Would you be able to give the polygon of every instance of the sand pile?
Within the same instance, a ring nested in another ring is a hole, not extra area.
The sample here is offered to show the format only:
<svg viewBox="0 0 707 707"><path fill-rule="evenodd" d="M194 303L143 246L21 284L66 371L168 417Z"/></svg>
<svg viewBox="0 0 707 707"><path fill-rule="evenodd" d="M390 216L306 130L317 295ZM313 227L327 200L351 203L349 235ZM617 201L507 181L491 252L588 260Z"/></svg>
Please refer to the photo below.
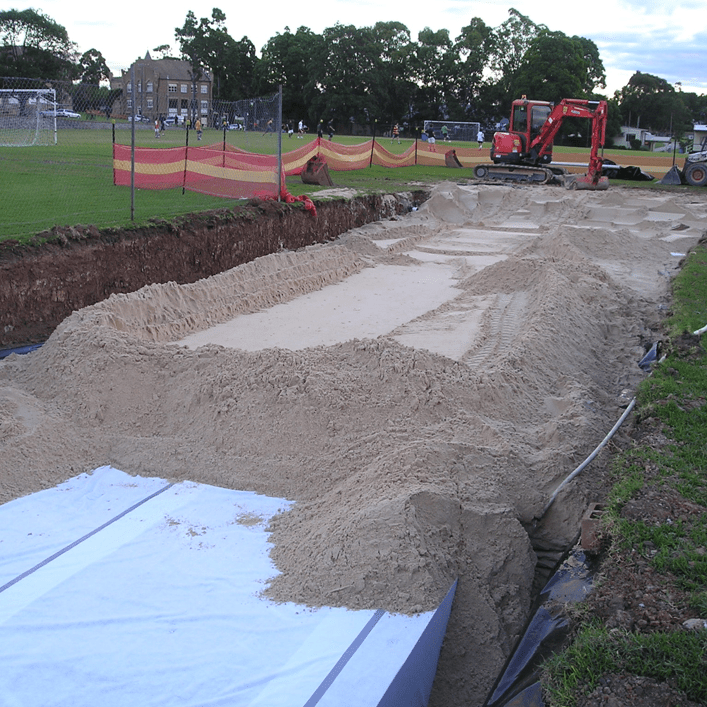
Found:
<svg viewBox="0 0 707 707"><path fill-rule="evenodd" d="M707 227L707 200L692 195L658 195L635 191L569 192L553 187L462 186L443 183L421 209L402 220L372 224L345 235L335 243L271 256L193 285L156 285L85 308L65 320L42 350L0 363L0 502L108 463L129 473L195 481L285 497L297 504L273 523L274 560L281 572L266 592L275 598L309 603L410 612L434 608L457 577L460 581L431 704L472 706L482 702L527 615L535 558L526 530L559 482L597 445L620 414L620 394L643 377L636 363L655 334L673 272ZM546 531L570 540L587 505L590 483L577 482L552 507Z"/></svg>

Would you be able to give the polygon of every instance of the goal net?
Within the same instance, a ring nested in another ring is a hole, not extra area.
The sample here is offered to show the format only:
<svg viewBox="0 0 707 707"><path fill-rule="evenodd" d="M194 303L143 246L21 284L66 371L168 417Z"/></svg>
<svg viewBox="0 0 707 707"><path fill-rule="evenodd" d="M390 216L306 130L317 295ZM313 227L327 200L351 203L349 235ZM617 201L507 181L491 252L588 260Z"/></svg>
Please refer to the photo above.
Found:
<svg viewBox="0 0 707 707"><path fill-rule="evenodd" d="M445 138L456 141L476 141L480 127L480 122L434 121L424 120L424 130L426 134L430 127L434 132L435 138L441 140Z"/></svg>
<svg viewBox="0 0 707 707"><path fill-rule="evenodd" d="M31 89L7 88L0 88L0 146L9 147L17 147L56 144L56 115L56 98L54 89L39 88Z"/></svg>

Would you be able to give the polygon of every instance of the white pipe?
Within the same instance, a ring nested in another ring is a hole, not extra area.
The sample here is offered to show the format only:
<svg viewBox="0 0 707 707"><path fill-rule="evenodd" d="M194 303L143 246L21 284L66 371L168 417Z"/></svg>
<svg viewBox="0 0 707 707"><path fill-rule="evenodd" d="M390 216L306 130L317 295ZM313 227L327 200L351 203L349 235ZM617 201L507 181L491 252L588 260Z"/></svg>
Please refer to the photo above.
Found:
<svg viewBox="0 0 707 707"><path fill-rule="evenodd" d="M706 325L701 328L693 332L693 336L694 335L698 336L707 331L707 325Z"/></svg>
<svg viewBox="0 0 707 707"><path fill-rule="evenodd" d="M624 412L608 434L590 455L567 477L563 480L553 493L540 514L539 518L542 518L546 513L563 487L565 486L581 472L598 454L606 445L616 432L635 406L636 398L634 397L629 404Z"/></svg>

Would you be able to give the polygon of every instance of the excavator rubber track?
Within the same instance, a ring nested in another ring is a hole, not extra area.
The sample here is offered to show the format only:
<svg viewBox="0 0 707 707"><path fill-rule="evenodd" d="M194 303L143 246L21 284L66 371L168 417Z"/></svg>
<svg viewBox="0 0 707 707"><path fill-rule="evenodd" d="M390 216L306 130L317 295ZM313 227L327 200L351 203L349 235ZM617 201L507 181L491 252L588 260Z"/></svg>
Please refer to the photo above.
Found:
<svg viewBox="0 0 707 707"><path fill-rule="evenodd" d="M566 170L553 169L549 167L500 164L479 164L474 167L474 174L477 179L496 181L509 181L521 183L544 184L558 183Z"/></svg>

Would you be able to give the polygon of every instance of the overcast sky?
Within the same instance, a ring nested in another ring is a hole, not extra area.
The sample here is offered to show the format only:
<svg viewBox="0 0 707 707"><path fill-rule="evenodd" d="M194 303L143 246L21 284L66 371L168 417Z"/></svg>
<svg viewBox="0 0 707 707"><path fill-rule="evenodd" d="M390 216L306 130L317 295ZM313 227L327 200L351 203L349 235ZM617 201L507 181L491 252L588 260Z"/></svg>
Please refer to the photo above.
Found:
<svg viewBox="0 0 707 707"><path fill-rule="evenodd" d="M235 40L247 36L258 50L272 37L289 27L293 33L302 25L317 33L337 23L359 27L372 25L379 21L401 21L410 29L413 40L422 28L447 29L453 41L472 17L479 17L494 28L508 18L508 9L513 7L536 23L546 25L550 30L590 38L598 46L607 74L606 93L610 96L624 85L635 71L657 75L674 85L680 81L683 90L707 94L707 0L601 0L559 3L518 0L509 3L492 0L434 0L430 2L382 2L378 0L330 0L300 3L295 0L272 0L244 3L195 3L191 0L122 0L117 3L74 3L63 0L46 0L33 6L65 27L81 53L93 47L100 51L115 74L159 45L170 44L175 55L178 49L173 30L183 25L188 11L192 8L197 18L210 17L212 8L217 6L225 13L228 32ZM0 0L0 9L25 9L26 5L14 0Z"/></svg>

